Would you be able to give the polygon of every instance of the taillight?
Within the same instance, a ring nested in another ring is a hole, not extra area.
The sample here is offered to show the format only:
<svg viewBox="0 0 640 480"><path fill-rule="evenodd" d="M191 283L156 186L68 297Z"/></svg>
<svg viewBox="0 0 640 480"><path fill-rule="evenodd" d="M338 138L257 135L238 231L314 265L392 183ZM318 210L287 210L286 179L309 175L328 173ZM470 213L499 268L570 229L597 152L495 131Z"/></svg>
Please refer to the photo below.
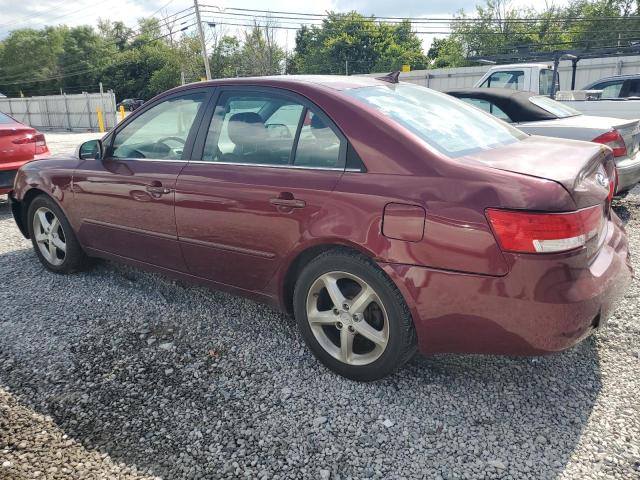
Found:
<svg viewBox="0 0 640 480"><path fill-rule="evenodd" d="M486 213L501 248L505 251L521 253L547 253L567 251L584 246L590 239L598 235L604 219L602 206L596 206L572 212L564 213L542 213L522 211L514 211L494 209L487 209Z"/></svg>
<svg viewBox="0 0 640 480"><path fill-rule="evenodd" d="M34 134L28 133L24 137L13 140L12 143L20 145L26 144L33 143L35 148L35 154L41 154L49 152L46 143L45 137L42 133L38 133Z"/></svg>
<svg viewBox="0 0 640 480"><path fill-rule="evenodd" d="M627 149L624 140L620 134L617 130L612 130L601 135L593 139L592 142L603 144L608 146L612 148L614 157L619 157L627 155Z"/></svg>
<svg viewBox="0 0 640 480"><path fill-rule="evenodd" d="M43 134L39 133L35 135L35 154L42 154L47 153L48 150L46 142L45 137Z"/></svg>

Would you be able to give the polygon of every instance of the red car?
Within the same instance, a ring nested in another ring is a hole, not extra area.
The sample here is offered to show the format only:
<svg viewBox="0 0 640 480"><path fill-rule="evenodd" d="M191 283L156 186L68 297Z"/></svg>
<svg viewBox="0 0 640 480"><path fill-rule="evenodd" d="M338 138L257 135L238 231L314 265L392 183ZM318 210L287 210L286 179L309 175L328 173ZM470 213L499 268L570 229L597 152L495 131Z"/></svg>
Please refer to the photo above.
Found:
<svg viewBox="0 0 640 480"><path fill-rule="evenodd" d="M12 189L15 176L18 169L27 162L36 159L48 157L49 152L44 135L36 130L17 121L8 115L0 112L0 195L6 194Z"/></svg>
<svg viewBox="0 0 640 480"><path fill-rule="evenodd" d="M632 276L625 230L610 205L616 187L612 150L598 144L529 136L456 99L419 86L397 83L395 78L286 76L275 78L230 79L187 85L164 93L138 109L101 140L83 143L77 156L31 162L20 169L10 198L16 222L25 236L31 238L39 260L51 271L65 273L86 267L91 256L121 261L260 300L293 314L310 349L326 366L349 378L366 381L381 378L403 365L414 353L459 352L536 355L568 349L603 325Z"/></svg>

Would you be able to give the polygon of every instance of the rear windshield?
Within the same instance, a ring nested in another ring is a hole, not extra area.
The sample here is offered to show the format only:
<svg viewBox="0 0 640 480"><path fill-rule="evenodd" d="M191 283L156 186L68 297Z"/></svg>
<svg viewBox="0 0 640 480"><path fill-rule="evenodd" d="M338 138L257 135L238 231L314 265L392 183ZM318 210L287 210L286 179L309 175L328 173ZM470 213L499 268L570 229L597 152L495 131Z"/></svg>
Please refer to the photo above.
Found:
<svg viewBox="0 0 640 480"><path fill-rule="evenodd" d="M1 112L0 113L0 124L6 124L15 123L15 120L9 116Z"/></svg>
<svg viewBox="0 0 640 480"><path fill-rule="evenodd" d="M533 104L554 115L558 118L564 118L581 115L581 112L565 104L544 96L533 96L528 100Z"/></svg>
<svg viewBox="0 0 640 480"><path fill-rule="evenodd" d="M525 134L488 114L453 97L416 85L400 83L387 86L380 86L357 88L344 91L346 95L360 100L380 111L416 135L429 145L445 155L453 158L509 144L524 138Z"/></svg>

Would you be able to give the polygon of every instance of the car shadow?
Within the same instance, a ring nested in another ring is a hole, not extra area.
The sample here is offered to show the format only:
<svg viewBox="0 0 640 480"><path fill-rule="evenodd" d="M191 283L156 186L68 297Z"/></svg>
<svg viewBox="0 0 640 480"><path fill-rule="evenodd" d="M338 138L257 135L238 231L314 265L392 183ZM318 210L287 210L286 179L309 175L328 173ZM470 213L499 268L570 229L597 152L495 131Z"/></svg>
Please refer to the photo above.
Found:
<svg viewBox="0 0 640 480"><path fill-rule="evenodd" d="M593 337L565 353L536 358L517 358L474 355L444 355L414 358L404 369L382 381L363 385L336 376L320 365L304 347L291 318L253 302L107 262L86 273L69 276L54 275L41 269L30 249L0 254L0 274L19 271L5 295L0 343L0 384L32 409L50 416L63 431L86 446L109 454L111 458L167 478L212 478L251 470L256 478L260 467L269 473L296 472L324 461L328 470L343 477L372 477L377 469L385 479L400 476L432 478L457 469L508 478L556 478L564 469L582 435L601 387L599 356ZM366 452L360 471L341 454L328 460L325 451Z"/></svg>
<svg viewBox="0 0 640 480"><path fill-rule="evenodd" d="M12 217L12 213L11 208L6 195L0 195L0 221L11 218Z"/></svg>

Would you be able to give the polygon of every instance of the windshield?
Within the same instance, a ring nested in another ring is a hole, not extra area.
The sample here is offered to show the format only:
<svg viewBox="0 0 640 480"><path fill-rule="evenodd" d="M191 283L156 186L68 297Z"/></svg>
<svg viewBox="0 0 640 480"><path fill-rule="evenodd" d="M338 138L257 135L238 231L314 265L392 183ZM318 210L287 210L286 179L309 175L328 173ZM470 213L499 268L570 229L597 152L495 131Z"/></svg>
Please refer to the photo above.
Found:
<svg viewBox="0 0 640 480"><path fill-rule="evenodd" d="M525 134L488 114L453 97L419 86L407 84L391 84L387 86L381 86L357 88L345 91L346 95L360 100L380 111L416 135L439 152L453 158L493 148L515 142L525 137Z"/></svg>
<svg viewBox="0 0 640 480"><path fill-rule="evenodd" d="M529 98L530 102L548 112L554 115L558 118L565 118L580 115L583 113L563 103L558 102L550 98L543 96L534 96Z"/></svg>

